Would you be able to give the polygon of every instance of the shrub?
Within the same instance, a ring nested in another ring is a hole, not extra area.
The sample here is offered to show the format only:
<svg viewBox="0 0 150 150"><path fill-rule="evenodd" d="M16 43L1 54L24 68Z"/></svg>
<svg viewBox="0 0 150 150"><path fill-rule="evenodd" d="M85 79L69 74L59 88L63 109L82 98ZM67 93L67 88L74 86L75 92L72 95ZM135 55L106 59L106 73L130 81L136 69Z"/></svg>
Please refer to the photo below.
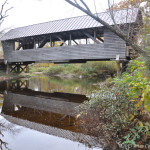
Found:
<svg viewBox="0 0 150 150"><path fill-rule="evenodd" d="M87 131L97 136L103 135L108 143L109 144L118 146L117 142L121 144L125 147L120 149L128 149L129 143L132 147L140 145L138 143L145 145L150 143L150 121L149 117L150 115L148 112L150 109L150 84L149 79L146 75L146 66L144 61L135 60L130 63L128 68L128 72L124 73L121 78L116 78L111 82L113 82L113 86L108 87L104 84L101 85L100 90L96 92L89 102L86 102L78 108L79 115L77 115L81 117L78 118L81 126Z"/></svg>
<svg viewBox="0 0 150 150"><path fill-rule="evenodd" d="M58 65L59 66L55 66L49 67L44 71L45 74L50 75L54 75L59 74L63 72L63 68L62 67Z"/></svg>
<svg viewBox="0 0 150 150"><path fill-rule="evenodd" d="M87 76L93 77L91 76L97 76L104 73L108 73L113 74L115 71L116 73L116 63L114 62L88 62L84 64L68 64L54 65L47 67L40 67L39 65L35 65L30 67L30 72L43 72L48 75L65 74L71 74Z"/></svg>
<svg viewBox="0 0 150 150"><path fill-rule="evenodd" d="M112 73L116 72L117 68L116 70L116 64L115 62L111 62L110 60L110 62L106 62L105 60L105 62L101 61L102 62L87 62L87 63L82 65L81 67L83 71L84 76L85 75L89 75L89 74L93 75L97 75L102 73L105 72Z"/></svg>

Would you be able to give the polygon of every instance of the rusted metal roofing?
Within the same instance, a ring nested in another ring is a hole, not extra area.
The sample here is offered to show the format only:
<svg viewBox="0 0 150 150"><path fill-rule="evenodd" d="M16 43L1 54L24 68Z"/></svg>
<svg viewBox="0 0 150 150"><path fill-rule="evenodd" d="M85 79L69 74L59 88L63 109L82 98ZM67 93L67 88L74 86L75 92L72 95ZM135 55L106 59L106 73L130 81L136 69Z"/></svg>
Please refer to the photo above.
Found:
<svg viewBox="0 0 150 150"><path fill-rule="evenodd" d="M75 17L58 20L41 23L27 26L14 29L11 30L6 33L1 39L1 41L20 38L33 36L47 34L62 32L83 29L98 27L100 27L104 26L89 16L85 15L83 16ZM135 9L130 9L126 10L126 9L114 11L114 17L116 21L117 24L121 24L137 22L136 21L139 9L137 8L133 8ZM101 19L105 21L111 25L114 25L114 23L111 18L109 12L101 12L103 13L99 13L98 15Z"/></svg>

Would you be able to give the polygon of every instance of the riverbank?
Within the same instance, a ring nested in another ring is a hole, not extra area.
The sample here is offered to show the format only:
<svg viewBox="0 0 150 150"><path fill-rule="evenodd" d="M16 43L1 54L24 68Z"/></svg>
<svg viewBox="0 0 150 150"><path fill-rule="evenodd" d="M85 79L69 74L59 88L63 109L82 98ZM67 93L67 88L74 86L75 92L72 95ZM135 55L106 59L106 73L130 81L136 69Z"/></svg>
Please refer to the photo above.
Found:
<svg viewBox="0 0 150 150"><path fill-rule="evenodd" d="M84 64L45 64L35 64L30 66L30 70L29 73L14 74L12 73L8 75L7 76L4 72L0 72L0 81L13 79L25 77L32 77L38 75L45 75L54 77L67 78L90 78L88 79L97 78L101 78L105 79L109 77L113 77L116 73L116 62L110 61L108 62L88 62Z"/></svg>
<svg viewBox="0 0 150 150"><path fill-rule="evenodd" d="M91 96L91 100L84 103L80 105L78 109L78 113L77 117L79 121L79 125L86 131L91 134L98 137L100 136L104 136L106 141L108 145L106 149L129 149L134 147L138 149L141 145L145 146L150 144L150 85L150 80L148 76L150 71L146 64L145 60L141 59L137 59L139 60L134 60L130 62L126 72L119 78L115 78L100 84L100 89Z"/></svg>
<svg viewBox="0 0 150 150"><path fill-rule="evenodd" d="M32 73L37 72L41 72L46 75L51 76L56 76L66 78L82 78L86 77L87 78L100 77L113 76L116 72L116 62L88 62L85 64L62 64L49 66L45 67L37 65L35 65L30 68L30 72Z"/></svg>
<svg viewBox="0 0 150 150"><path fill-rule="evenodd" d="M12 73L7 75L6 73L1 71L0 74L0 82L3 81L8 80L22 78L29 77L31 76L27 73L19 74L14 74Z"/></svg>

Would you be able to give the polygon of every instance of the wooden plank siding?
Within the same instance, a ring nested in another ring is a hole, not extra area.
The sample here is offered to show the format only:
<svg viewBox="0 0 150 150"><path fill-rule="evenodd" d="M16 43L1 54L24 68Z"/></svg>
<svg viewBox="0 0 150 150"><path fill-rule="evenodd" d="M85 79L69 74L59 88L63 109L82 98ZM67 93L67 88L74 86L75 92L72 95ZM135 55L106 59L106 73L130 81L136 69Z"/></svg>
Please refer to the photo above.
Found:
<svg viewBox="0 0 150 150"><path fill-rule="evenodd" d="M4 61L6 61L10 60L11 56L12 53L14 49L14 41L8 40L10 41L3 41L2 44L3 49L4 53ZM11 62L12 61L10 61L10 62Z"/></svg>
<svg viewBox="0 0 150 150"><path fill-rule="evenodd" d="M104 43L96 44L78 45L66 46L56 47L44 48L34 49L30 49L15 51L13 50L14 45L12 41L8 41L2 42L4 49L5 62L6 60L10 63L17 62L32 62L53 61L53 62L57 61L76 60L108 60L115 59L116 55L120 55L121 60L122 59L126 59L126 43L116 35L107 29L105 29L104 32Z"/></svg>

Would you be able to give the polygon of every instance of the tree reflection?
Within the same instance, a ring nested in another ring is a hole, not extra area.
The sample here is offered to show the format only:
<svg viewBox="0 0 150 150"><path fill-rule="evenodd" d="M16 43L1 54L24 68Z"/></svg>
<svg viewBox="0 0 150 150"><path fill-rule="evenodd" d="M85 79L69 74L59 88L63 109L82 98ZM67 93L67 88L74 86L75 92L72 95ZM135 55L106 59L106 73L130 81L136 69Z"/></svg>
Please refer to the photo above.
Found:
<svg viewBox="0 0 150 150"><path fill-rule="evenodd" d="M8 144L8 143L3 140L4 136L5 135L2 133L7 132L10 134L14 136L18 134L19 132L20 134L21 128L15 128L17 127L13 124L9 122L2 118L2 116L0 116L0 136L1 134L0 143L0 148L1 150L5 149L10 150Z"/></svg>

